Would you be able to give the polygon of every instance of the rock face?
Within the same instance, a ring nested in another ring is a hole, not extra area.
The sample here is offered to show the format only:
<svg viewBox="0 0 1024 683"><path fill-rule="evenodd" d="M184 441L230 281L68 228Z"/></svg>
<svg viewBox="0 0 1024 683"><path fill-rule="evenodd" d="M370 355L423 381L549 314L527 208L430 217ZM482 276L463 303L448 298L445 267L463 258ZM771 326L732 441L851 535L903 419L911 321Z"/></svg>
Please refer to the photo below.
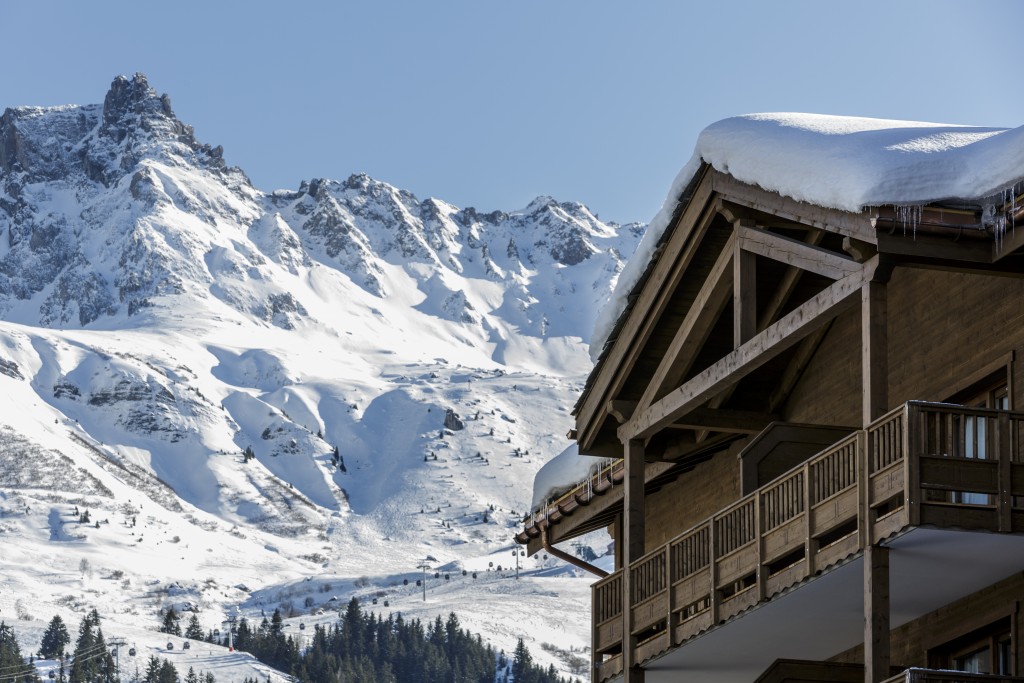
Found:
<svg viewBox="0 0 1024 683"><path fill-rule="evenodd" d="M311 317L303 294L284 284L274 274L280 267L297 276L318 265L337 270L373 297L388 298L412 285L422 293L421 312L478 329L486 337L497 327L511 326L526 335L590 334L577 328L579 315L561 325L538 310L537 302L573 298L569 313L582 305L588 312L602 302L643 228L639 225L620 226L602 222L583 205L542 196L521 211L484 213L431 198L426 200L360 173L341 181L317 178L301 184L298 190L265 194L252 187L242 170L226 166L222 149L197 141L192 127L176 118L168 96L156 93L143 74L115 78L101 105L8 108L0 117L0 231L7 247L0 250L0 314L26 324L54 327L86 327L107 320L154 313L179 297L219 300L245 316L288 330ZM493 285L505 292L496 300Z"/></svg>
<svg viewBox="0 0 1024 683"><path fill-rule="evenodd" d="M444 420L444 427L453 431L461 431L465 426L457 413L452 408L447 408Z"/></svg>

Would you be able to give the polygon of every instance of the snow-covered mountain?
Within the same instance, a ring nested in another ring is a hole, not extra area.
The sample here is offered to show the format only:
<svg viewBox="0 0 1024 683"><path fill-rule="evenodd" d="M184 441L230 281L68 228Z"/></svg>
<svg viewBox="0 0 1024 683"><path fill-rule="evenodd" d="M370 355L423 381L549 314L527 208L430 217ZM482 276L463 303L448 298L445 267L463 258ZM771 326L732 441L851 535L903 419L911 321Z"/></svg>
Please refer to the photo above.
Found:
<svg viewBox="0 0 1024 683"><path fill-rule="evenodd" d="M527 506L533 472L564 447L570 406L590 365L586 348L597 312L644 228L604 223L583 205L540 197L520 211L485 213L414 195L364 175L304 182L295 191L262 192L174 115L169 101L138 75L115 79L102 105L7 109L0 119L0 570L0 615L15 614L15 601L35 606L24 628L40 628L56 612L76 624L82 610L95 605L133 639L158 625L157 609L170 603L196 608L210 629L235 605L250 614L281 604L307 622L352 595L388 600L387 610L420 617L457 609L464 624L509 649L518 636L580 646L588 642L587 582L549 560L521 558L528 570L520 582L490 565L509 567L512 530ZM423 559L440 573L424 601L413 584ZM568 626L558 611L581 613Z"/></svg>

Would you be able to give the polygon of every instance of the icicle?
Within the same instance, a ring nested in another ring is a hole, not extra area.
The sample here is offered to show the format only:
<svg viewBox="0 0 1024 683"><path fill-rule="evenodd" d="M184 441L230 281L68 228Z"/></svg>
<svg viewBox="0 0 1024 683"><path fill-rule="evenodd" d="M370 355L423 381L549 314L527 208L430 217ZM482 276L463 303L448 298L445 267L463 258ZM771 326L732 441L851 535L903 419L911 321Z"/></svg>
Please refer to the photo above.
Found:
<svg viewBox="0 0 1024 683"><path fill-rule="evenodd" d="M923 214L923 206L919 205L910 205L906 206L894 206L897 220L902 224L904 236L907 234L907 225L910 224L913 238L916 238L916 230L919 223L921 222Z"/></svg>

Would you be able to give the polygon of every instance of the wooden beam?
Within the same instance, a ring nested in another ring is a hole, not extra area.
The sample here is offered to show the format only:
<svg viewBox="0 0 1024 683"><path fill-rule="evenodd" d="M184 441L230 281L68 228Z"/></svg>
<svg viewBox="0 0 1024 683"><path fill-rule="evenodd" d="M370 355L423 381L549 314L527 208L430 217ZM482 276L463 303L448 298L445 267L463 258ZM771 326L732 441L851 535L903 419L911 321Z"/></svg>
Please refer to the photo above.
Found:
<svg viewBox="0 0 1024 683"><path fill-rule="evenodd" d="M744 226L737 226L736 230L740 248L746 251L836 280L859 270L860 266L855 260L831 251L797 240L765 231Z"/></svg>
<svg viewBox="0 0 1024 683"><path fill-rule="evenodd" d="M886 284L877 282L867 282L861 288L862 386L862 424L864 428L887 412L888 361L887 312Z"/></svg>
<svg viewBox="0 0 1024 683"><path fill-rule="evenodd" d="M698 352L703 345L726 305L732 292L733 271L731 265L735 252L735 241L731 237L720 254L677 331L638 403L638 410L646 409L669 387L677 386L692 366Z"/></svg>
<svg viewBox="0 0 1024 683"><path fill-rule="evenodd" d="M765 307L758 321L756 331L759 332L775 322L786 304L789 300L800 278L804 271L796 267L790 266L784 273L774 294ZM733 385L711 400L709 404L709 408L719 408L727 403L737 386ZM817 229L810 229L804 243L816 247L823 239L826 233ZM707 439L709 432L705 430L699 430L696 435L696 441L700 443ZM774 408L770 407L768 412L774 412Z"/></svg>
<svg viewBox="0 0 1024 683"><path fill-rule="evenodd" d="M879 232L877 239L877 244L879 253L901 256L922 262L929 260L953 262L984 263L991 263L994 245L990 239L970 239L954 240L955 233L951 232L950 236L918 235Z"/></svg>
<svg viewBox="0 0 1024 683"><path fill-rule="evenodd" d="M878 253L877 245L868 243L849 237L843 237L842 249L858 262L863 262Z"/></svg>
<svg viewBox="0 0 1024 683"><path fill-rule="evenodd" d="M858 272L849 275L833 284L757 335L752 339L655 403L642 410L618 430L620 440L649 437L703 404L724 388L733 385L827 323L858 301L861 285L873 279L879 260L874 257Z"/></svg>
<svg viewBox="0 0 1024 683"><path fill-rule="evenodd" d="M645 554L645 502L644 498L645 472L644 445L640 440L629 440L623 443L623 455L625 471L624 480L624 524L623 528L625 552L624 563L627 565L637 560Z"/></svg>
<svg viewBox="0 0 1024 683"><path fill-rule="evenodd" d="M668 426L677 429L698 429L710 431L734 433L759 433L772 422L778 419L776 415L754 411L727 409L699 408L690 412L680 421Z"/></svg>
<svg viewBox="0 0 1024 683"><path fill-rule="evenodd" d="M880 683L890 678L890 607L889 572L889 551L887 547L869 544L864 551L864 653L865 683Z"/></svg>
<svg viewBox="0 0 1024 683"><path fill-rule="evenodd" d="M705 173L675 225L670 227L671 233L658 262L629 313L624 324L602 364L591 388L578 408L576 421L581 449L591 449L605 419L603 408L607 399L616 396L629 375L662 313L697 251L703 236L717 215L715 207L709 204L711 197L711 184Z"/></svg>
<svg viewBox="0 0 1024 683"><path fill-rule="evenodd" d="M737 348L754 336L756 332L756 260L755 253L742 249L742 235L748 231L757 232L747 225L747 221L742 220L735 223L735 230L740 239L736 239L733 260L733 316L734 341L733 348Z"/></svg>
<svg viewBox="0 0 1024 683"><path fill-rule="evenodd" d="M637 406L637 401L617 400L609 400L606 404L606 412L617 420L620 425L627 422L631 417Z"/></svg>
<svg viewBox="0 0 1024 683"><path fill-rule="evenodd" d="M730 175L711 169L709 171L714 191L720 194L724 200L730 201L764 213L772 214L782 218L872 243L876 242L876 233L869 213L865 211L858 213L829 209L795 200L737 180Z"/></svg>

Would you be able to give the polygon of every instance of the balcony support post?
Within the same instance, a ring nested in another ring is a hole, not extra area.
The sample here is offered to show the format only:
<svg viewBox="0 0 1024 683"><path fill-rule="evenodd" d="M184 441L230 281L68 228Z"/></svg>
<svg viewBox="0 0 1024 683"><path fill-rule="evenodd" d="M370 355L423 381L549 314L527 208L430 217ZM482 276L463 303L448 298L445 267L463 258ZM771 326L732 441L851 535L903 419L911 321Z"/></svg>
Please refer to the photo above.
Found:
<svg viewBox="0 0 1024 683"><path fill-rule="evenodd" d="M623 566L622 584L623 608L622 612L623 626L622 639L623 683L644 683L644 671L635 660L635 646L633 634L633 584L630 565L644 555L645 541L645 462L643 441L630 439L623 442L625 470L622 531L623 535Z"/></svg>
<svg viewBox="0 0 1024 683"><path fill-rule="evenodd" d="M864 653L865 683L879 683L890 677L890 605L889 584L889 547L870 544L864 548Z"/></svg>
<svg viewBox="0 0 1024 683"><path fill-rule="evenodd" d="M868 281L861 286L862 378L862 427L866 429L873 421L885 414L887 406L888 364L887 350L886 309L886 285L881 282Z"/></svg>

